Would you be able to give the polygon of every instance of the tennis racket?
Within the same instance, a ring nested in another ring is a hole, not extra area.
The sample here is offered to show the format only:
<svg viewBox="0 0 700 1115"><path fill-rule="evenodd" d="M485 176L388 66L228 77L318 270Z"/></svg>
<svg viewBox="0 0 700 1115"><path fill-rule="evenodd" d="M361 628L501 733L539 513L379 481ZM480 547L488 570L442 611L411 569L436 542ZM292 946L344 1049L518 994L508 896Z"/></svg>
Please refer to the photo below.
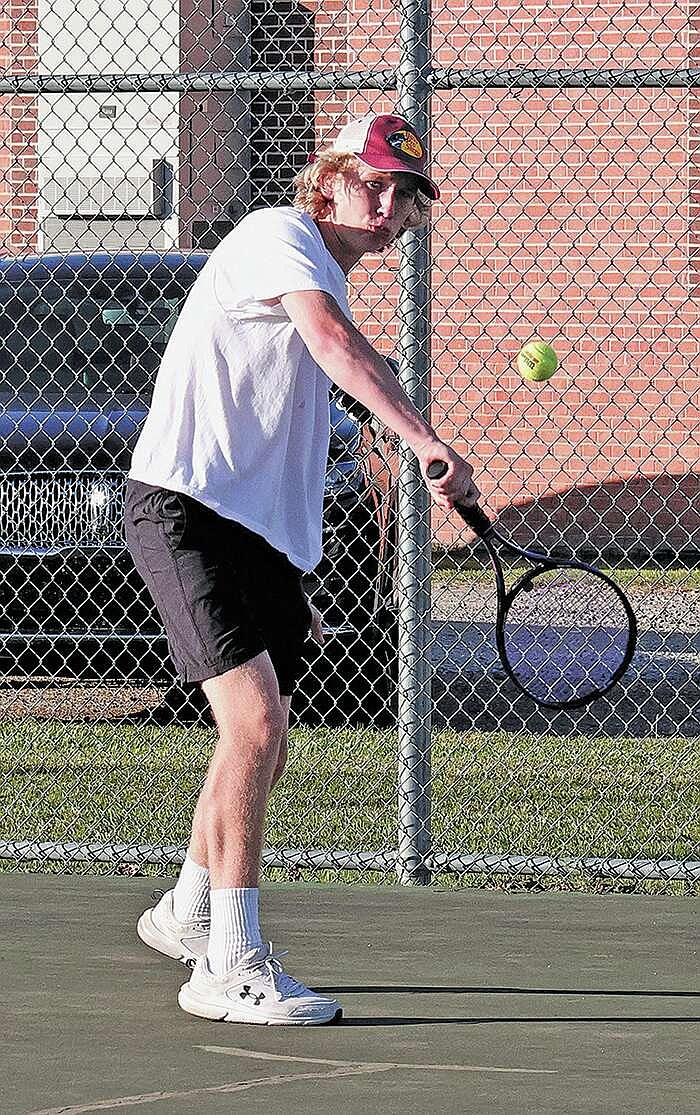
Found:
<svg viewBox="0 0 700 1115"><path fill-rule="evenodd" d="M580 708L609 692L624 674L634 655L637 636L636 616L625 594L613 580L594 567L574 559L558 559L539 552L519 547L501 536L478 504L470 507L456 504L456 510L487 548L497 587L496 642L499 656L508 677L539 706L554 709ZM528 561L532 566L508 590L497 548ZM431 480L441 477L448 468L443 461L431 462L426 473Z"/></svg>

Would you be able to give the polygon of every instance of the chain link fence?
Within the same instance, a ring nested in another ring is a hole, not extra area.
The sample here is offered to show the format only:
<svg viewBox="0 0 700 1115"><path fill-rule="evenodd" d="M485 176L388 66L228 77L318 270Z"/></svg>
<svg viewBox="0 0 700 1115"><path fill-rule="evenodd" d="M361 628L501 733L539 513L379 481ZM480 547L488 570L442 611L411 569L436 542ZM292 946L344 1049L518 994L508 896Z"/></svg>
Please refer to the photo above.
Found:
<svg viewBox="0 0 700 1115"><path fill-rule="evenodd" d="M482 551L455 518L431 511L414 462L357 404L337 398L326 488L324 559L306 586L323 612L329 638L323 651L312 651L295 701L289 770L269 806L268 871L425 882L434 877L503 886L692 887L700 876L698 771L700 626L698 231L700 200L698 16L675 0L502 4L304 0L10 0L0 15L0 456L0 601L2 804L0 861L6 869L161 871L179 863L214 735L199 697L175 684L158 620L124 550L121 523L124 477L163 348L186 293L212 247L252 208L291 202L294 175L348 116L400 108L429 139L442 197L429 231L406 234L399 248L354 270L351 280L354 318L447 439L472 459L486 509L516 541L576 553L614 570L630 594L641 624L638 653L625 679L610 696L575 714L537 709L515 691L499 668L493 637L495 594ZM534 335L556 346L561 368L548 385L526 384L515 371L515 354Z"/></svg>

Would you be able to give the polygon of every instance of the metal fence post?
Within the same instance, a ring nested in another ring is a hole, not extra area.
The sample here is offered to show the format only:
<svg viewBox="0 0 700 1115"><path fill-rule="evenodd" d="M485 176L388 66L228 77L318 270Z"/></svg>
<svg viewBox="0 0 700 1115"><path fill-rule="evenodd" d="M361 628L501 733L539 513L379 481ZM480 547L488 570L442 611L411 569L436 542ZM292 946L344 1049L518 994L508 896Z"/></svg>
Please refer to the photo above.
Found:
<svg viewBox="0 0 700 1115"><path fill-rule="evenodd" d="M429 884L432 875L426 864L431 848L431 670L428 658L430 603L430 541L429 498L414 454L404 450L401 457L398 508L399 540L398 548L399 614L398 773L398 848L397 873L402 884ZM430 238L427 229L405 233L400 246L399 352L402 384L419 410L426 412L429 405L430 358ZM398 74L398 108L427 140L430 126L430 88L427 77L430 64L430 0L400 0L401 59Z"/></svg>

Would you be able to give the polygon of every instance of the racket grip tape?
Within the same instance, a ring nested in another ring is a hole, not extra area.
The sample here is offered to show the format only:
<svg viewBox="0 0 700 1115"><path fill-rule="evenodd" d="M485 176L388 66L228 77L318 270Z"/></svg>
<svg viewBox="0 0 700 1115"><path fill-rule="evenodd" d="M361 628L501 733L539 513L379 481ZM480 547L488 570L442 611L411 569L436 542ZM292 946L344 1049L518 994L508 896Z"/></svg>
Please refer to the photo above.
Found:
<svg viewBox="0 0 700 1115"><path fill-rule="evenodd" d="M462 518L479 537L486 535L492 528L492 523L482 508L477 505L469 507L456 503L455 507ZM439 479L447 472L448 466L443 460L434 460L427 466L426 473L428 479Z"/></svg>

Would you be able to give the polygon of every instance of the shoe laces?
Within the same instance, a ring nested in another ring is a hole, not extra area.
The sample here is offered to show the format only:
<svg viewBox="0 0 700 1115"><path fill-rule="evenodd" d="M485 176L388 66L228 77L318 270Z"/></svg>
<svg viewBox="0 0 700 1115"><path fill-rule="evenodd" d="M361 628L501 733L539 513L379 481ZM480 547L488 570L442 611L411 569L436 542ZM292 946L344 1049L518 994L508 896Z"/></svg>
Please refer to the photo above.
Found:
<svg viewBox="0 0 700 1115"><path fill-rule="evenodd" d="M262 979L271 986L278 1001L287 998L295 997L307 992L307 988L285 971L281 963L281 958L287 955L287 950L276 953L272 951L272 945L270 942L267 953L260 955L260 950L250 954L250 967L251 971L259 972Z"/></svg>

